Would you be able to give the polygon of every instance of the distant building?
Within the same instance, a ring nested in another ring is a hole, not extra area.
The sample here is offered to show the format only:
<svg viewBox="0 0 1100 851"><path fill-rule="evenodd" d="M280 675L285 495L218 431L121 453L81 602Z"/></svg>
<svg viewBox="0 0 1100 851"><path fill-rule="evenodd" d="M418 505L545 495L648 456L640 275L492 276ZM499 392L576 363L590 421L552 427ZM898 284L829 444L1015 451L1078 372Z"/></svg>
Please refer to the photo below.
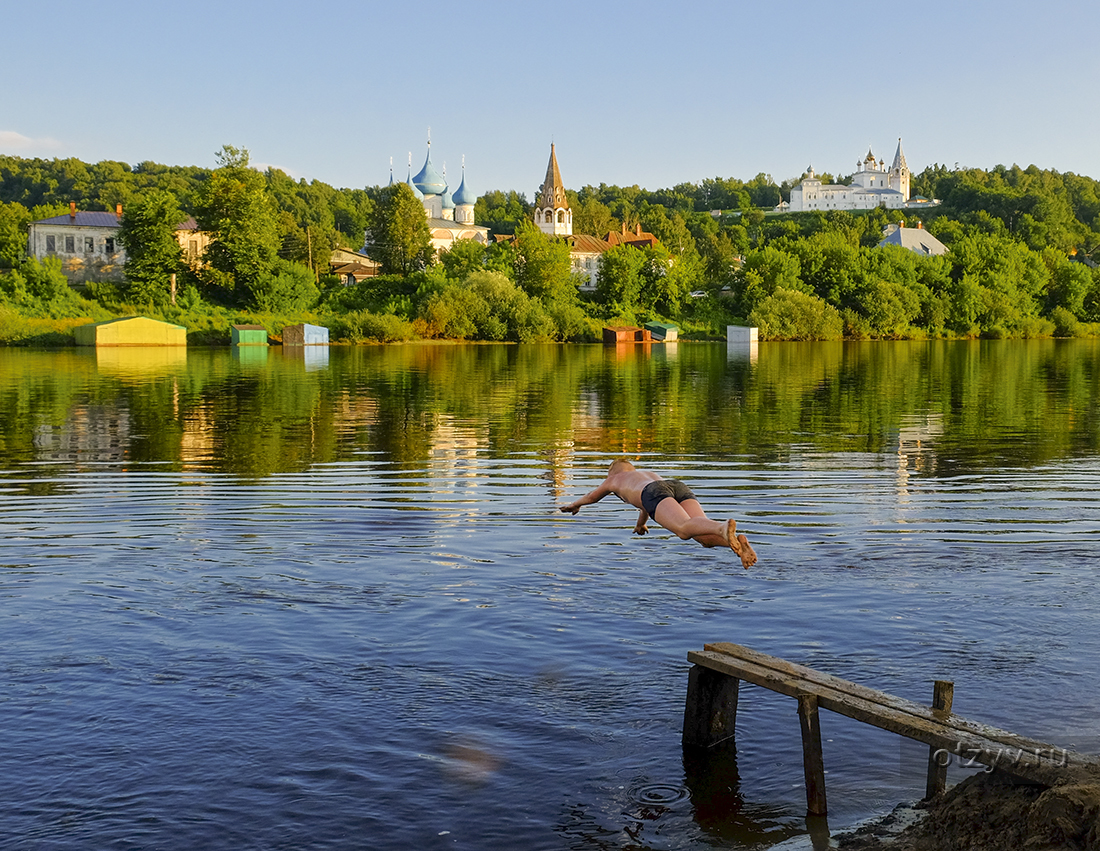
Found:
<svg viewBox="0 0 1100 851"><path fill-rule="evenodd" d="M71 202L68 214L35 221L29 226L27 254L39 260L52 256L61 258L63 271L70 281L96 277L121 279L126 255L117 239L118 227L122 212L121 204L117 206L115 212L95 212L77 211L75 202Z"/></svg>
<svg viewBox="0 0 1100 851"><path fill-rule="evenodd" d="M441 174L434 166L431 160L431 143L429 138L428 150L424 166L414 177L411 173L411 158L408 178L406 182L423 204L427 219L433 247L437 254L442 250L447 250L460 240L473 240L487 247L489 229L476 224L474 211L477 195L467 187L464 162L459 188L451 195L446 179L445 171ZM390 185L394 182L391 168Z"/></svg>
<svg viewBox="0 0 1100 851"><path fill-rule="evenodd" d="M41 260L52 255L62 260L62 271L71 282L99 279L123 280L127 255L118 240L119 225L122 215L122 204L117 205L115 212L99 212L77 211L75 202L70 202L70 213L32 222L28 234L27 255ZM175 236L182 249L184 260L193 268L199 265L210 242L209 234L199 230L194 218L190 217L178 226Z"/></svg>
<svg viewBox="0 0 1100 851"><path fill-rule="evenodd" d="M881 247L885 245L896 245L907 249L923 256L944 256L948 251L947 247L919 224L914 228L908 228L903 225L888 225L884 231L884 237L875 247Z"/></svg>
<svg viewBox="0 0 1100 851"><path fill-rule="evenodd" d="M556 157L555 147L552 143L545 179L539 191L534 212L534 221L543 233L563 239L569 245L572 271L582 278L581 288L585 290L595 289L598 281L598 263L601 255L616 245L630 245L637 248L643 248L657 244L658 240L653 234L642 231L640 224L632 231L628 231L624 223L621 232L610 232L604 237L573 233L572 213Z"/></svg>
<svg viewBox="0 0 1100 851"><path fill-rule="evenodd" d="M210 236L207 232L199 230L196 221L192 216L179 225L175 233L176 238L183 252L184 260L193 270L202 264L204 255L211 241Z"/></svg>
<svg viewBox="0 0 1100 851"><path fill-rule="evenodd" d="M329 264L330 273L339 276L345 286L350 286L379 274L380 264L363 252L337 247L331 252Z"/></svg>
<svg viewBox="0 0 1100 851"><path fill-rule="evenodd" d="M74 338L77 346L187 346L186 329L181 326L141 316L130 316L77 326L74 330Z"/></svg>
<svg viewBox="0 0 1100 851"><path fill-rule="evenodd" d="M876 158L870 150L863 160L858 161L850 185L834 184L823 184L810 166L799 185L791 189L789 212L800 212L816 210L863 210L885 207L889 209L901 209L910 207L910 174L899 137L896 153L890 168L886 168L885 161ZM921 206L930 206L928 199L919 199Z"/></svg>
<svg viewBox="0 0 1100 851"><path fill-rule="evenodd" d="M555 147L552 142L546 176L539 192L534 213L535 224L546 234L556 236L571 236L573 231L572 213L564 185L562 181L556 157Z"/></svg>

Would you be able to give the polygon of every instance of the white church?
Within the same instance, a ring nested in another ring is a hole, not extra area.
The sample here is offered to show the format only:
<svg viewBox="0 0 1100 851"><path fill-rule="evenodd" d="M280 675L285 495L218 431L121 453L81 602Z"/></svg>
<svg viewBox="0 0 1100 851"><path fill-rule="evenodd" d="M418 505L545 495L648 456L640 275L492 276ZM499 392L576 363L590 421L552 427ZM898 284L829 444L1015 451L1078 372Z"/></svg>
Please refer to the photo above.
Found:
<svg viewBox="0 0 1100 851"><path fill-rule="evenodd" d="M850 185L824 184L810 166L799 185L792 189L788 210L792 212L819 210L865 210L883 207L890 209L904 209L917 206L924 207L932 204L926 198L910 198L910 171L907 165L900 138L892 164L887 170L884 159L877 159L870 149L865 158L857 163Z"/></svg>
<svg viewBox="0 0 1100 851"><path fill-rule="evenodd" d="M467 186L464 161L459 187L452 193L447 183L445 165L441 174L431 162L431 142L429 137L427 154L424 166L414 177L411 173L411 153L409 175L406 182L418 199L422 201L427 219L433 246L437 253L442 249L449 249L459 240L470 239L487 246L489 229L475 224L474 208L477 198L476 194ZM394 183L391 165L390 185Z"/></svg>

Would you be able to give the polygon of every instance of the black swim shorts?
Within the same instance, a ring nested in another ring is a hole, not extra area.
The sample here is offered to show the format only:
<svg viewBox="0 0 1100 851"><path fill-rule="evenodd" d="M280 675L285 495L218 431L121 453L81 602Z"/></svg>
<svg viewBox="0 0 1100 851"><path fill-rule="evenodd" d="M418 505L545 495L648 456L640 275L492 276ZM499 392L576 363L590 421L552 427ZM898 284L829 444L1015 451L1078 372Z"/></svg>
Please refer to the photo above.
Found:
<svg viewBox="0 0 1100 851"><path fill-rule="evenodd" d="M678 503L688 499L696 499L694 493L682 482L678 480L657 480L647 485L642 491L640 497L642 506L651 517L655 517L655 511L659 503L666 498L674 498Z"/></svg>

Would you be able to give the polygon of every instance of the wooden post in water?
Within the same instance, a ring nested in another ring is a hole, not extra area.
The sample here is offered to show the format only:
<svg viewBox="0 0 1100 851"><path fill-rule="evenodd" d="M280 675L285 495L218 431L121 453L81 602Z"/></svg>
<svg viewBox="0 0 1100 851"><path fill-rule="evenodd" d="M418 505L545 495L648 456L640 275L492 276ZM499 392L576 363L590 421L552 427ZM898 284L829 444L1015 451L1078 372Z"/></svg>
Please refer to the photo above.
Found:
<svg viewBox="0 0 1100 851"><path fill-rule="evenodd" d="M946 787L947 769L950 757L934 746L929 746L929 752L925 799L929 799L944 792ZM931 708L936 711L942 711L945 715L950 714L953 700L953 682L937 680L934 684L934 694Z"/></svg>
<svg viewBox="0 0 1100 851"><path fill-rule="evenodd" d="M685 707L682 741L684 747L710 747L734 736L738 696L739 679L698 665L693 665L689 672L688 690Z"/></svg>
<svg viewBox="0 0 1100 851"><path fill-rule="evenodd" d="M808 814L822 816L827 814L826 790L817 697L811 694L799 694L798 699L798 711L801 729Z"/></svg>

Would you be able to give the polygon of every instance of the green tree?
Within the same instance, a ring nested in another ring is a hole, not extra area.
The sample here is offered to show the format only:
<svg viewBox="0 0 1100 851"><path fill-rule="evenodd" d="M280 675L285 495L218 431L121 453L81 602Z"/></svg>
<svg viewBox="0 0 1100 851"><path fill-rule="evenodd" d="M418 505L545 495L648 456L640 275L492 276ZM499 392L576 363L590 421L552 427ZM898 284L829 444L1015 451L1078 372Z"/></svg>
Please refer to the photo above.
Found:
<svg viewBox="0 0 1100 851"><path fill-rule="evenodd" d="M578 196L578 201L574 208L573 229L574 233L586 234L603 237L608 233L620 229L620 224L611 213L610 209L596 198L591 196Z"/></svg>
<svg viewBox="0 0 1100 851"><path fill-rule="evenodd" d="M637 308L643 282L641 272L646 263L646 255L638 249L628 245L618 245L599 255L596 295L603 303L614 306L617 312L632 312Z"/></svg>
<svg viewBox="0 0 1100 851"><path fill-rule="evenodd" d="M798 258L773 246L769 245L759 249L748 252L735 277L741 313L747 316L756 306L762 300L778 289L795 290L804 291L808 289L802 282L800 275L800 264Z"/></svg>
<svg viewBox="0 0 1100 851"><path fill-rule="evenodd" d="M281 238L275 205L268 194L264 175L249 166L248 150L226 145L217 156L219 167L211 175L198 197L195 214L199 228L212 236L204 257L209 265L207 279L239 302L251 294L257 281L270 272L281 245Z"/></svg>
<svg viewBox="0 0 1100 851"><path fill-rule="evenodd" d="M423 269L430 264L433 256L433 249L424 206L406 183L395 183L381 191L370 221L370 239L368 252L372 258L381 263L383 273L407 275Z"/></svg>
<svg viewBox="0 0 1100 851"><path fill-rule="evenodd" d="M23 205L17 202L7 203L0 202L0 269L10 269L15 268L22 262L27 246L27 230L30 220L30 213Z"/></svg>
<svg viewBox="0 0 1100 851"><path fill-rule="evenodd" d="M521 223L531 219L533 208L527 201L525 196L514 191L505 192L493 190L479 197L475 204L475 220L482 225L488 227L494 235L514 235Z"/></svg>
<svg viewBox="0 0 1100 851"><path fill-rule="evenodd" d="M262 310L273 312L285 312L305 310L313 306L317 300L319 293L312 270L305 266L277 257L270 269L254 281L250 287L253 304Z"/></svg>
<svg viewBox="0 0 1100 851"><path fill-rule="evenodd" d="M486 260L486 247L475 240L466 239L455 242L450 249L443 251L439 257L448 278L459 280L464 279L472 272L484 269Z"/></svg>
<svg viewBox="0 0 1100 851"><path fill-rule="evenodd" d="M118 232L118 240L128 253L125 268L129 297L136 302L165 302L169 293L170 275L183 270L181 247L175 236L176 229L185 218L175 197L167 190L152 190L125 207Z"/></svg>
<svg viewBox="0 0 1100 851"><path fill-rule="evenodd" d="M570 249L567 243L543 233L531 222L521 222L517 229L515 240L515 279L518 285L530 295L546 302L572 300L576 298L576 289L572 275Z"/></svg>
<svg viewBox="0 0 1100 851"><path fill-rule="evenodd" d="M838 311L819 297L802 292L777 288L754 308L749 317L750 324L758 327L761 339L800 340L821 340L840 339L843 333L843 321Z"/></svg>

